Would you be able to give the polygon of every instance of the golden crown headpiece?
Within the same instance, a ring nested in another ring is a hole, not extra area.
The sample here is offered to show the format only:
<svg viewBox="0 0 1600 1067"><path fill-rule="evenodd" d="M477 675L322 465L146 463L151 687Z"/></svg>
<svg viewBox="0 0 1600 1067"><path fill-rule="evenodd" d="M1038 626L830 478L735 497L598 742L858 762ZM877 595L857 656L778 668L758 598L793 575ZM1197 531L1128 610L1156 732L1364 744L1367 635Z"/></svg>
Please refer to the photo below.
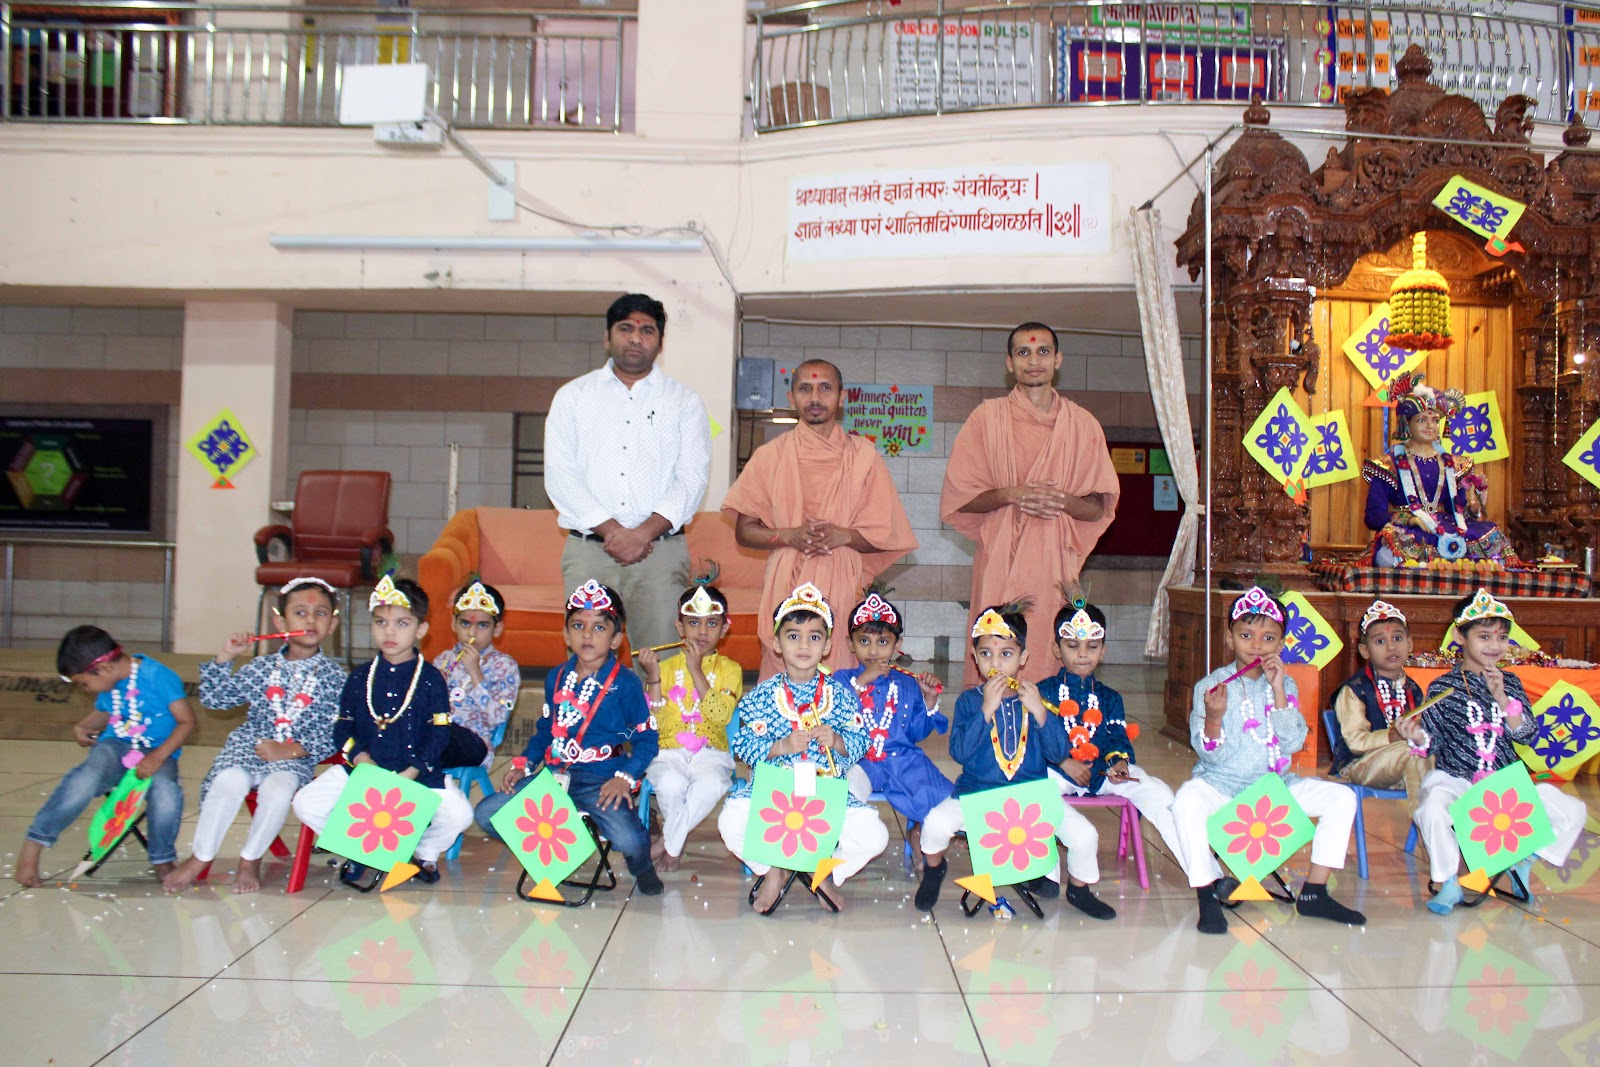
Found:
<svg viewBox="0 0 1600 1067"><path fill-rule="evenodd" d="M1469 604L1453 620L1459 629L1467 624L1489 619L1504 619L1509 623L1514 621L1513 613L1508 605L1492 596L1486 589L1480 587Z"/></svg>
<svg viewBox="0 0 1600 1067"><path fill-rule="evenodd" d="M995 636L1016 640L1016 634L1006 622L1000 613L991 607L985 610L977 619L972 629L971 636L974 640L983 636Z"/></svg>
<svg viewBox="0 0 1600 1067"><path fill-rule="evenodd" d="M481 581L474 580L455 601L454 609L457 614L471 610L482 611L492 616L499 616L500 610L492 596Z"/></svg>
<svg viewBox="0 0 1600 1067"><path fill-rule="evenodd" d="M691 597L679 608L679 614L686 617L707 618L725 614L725 607L709 595L704 586L698 586Z"/></svg>
<svg viewBox="0 0 1600 1067"><path fill-rule="evenodd" d="M806 582L793 590L789 596L780 605L774 617L774 632L779 627L786 616L801 611L807 611L820 615L830 633L833 628L833 614L821 591L812 583Z"/></svg>
<svg viewBox="0 0 1600 1067"><path fill-rule="evenodd" d="M369 611L373 611L382 606L397 606L408 610L412 608L411 600L406 594L397 588L393 579L393 572L391 571L382 576L371 592L368 603Z"/></svg>
<svg viewBox="0 0 1600 1067"><path fill-rule="evenodd" d="M1063 639L1072 638L1083 640L1103 640L1107 634L1105 628L1091 617L1085 609L1080 607L1075 613L1058 628L1058 637Z"/></svg>

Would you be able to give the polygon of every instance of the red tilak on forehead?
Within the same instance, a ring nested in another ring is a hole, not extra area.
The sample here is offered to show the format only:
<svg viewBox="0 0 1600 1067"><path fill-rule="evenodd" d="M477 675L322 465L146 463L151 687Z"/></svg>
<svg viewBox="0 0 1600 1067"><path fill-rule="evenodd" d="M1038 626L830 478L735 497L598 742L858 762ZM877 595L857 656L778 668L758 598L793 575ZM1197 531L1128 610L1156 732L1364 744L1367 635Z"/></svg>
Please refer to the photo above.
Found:
<svg viewBox="0 0 1600 1067"><path fill-rule="evenodd" d="M1039 343L1040 339L1037 335L1029 334L1025 340L1027 344L1035 344Z"/></svg>

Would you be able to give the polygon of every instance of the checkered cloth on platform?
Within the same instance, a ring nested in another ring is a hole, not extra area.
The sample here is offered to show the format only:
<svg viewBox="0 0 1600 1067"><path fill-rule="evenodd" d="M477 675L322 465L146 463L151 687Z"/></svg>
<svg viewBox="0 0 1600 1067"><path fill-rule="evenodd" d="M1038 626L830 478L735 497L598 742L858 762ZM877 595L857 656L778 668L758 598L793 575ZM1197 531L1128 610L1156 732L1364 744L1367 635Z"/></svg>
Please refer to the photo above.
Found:
<svg viewBox="0 0 1600 1067"><path fill-rule="evenodd" d="M1380 595L1401 594L1470 596L1479 588L1485 588L1498 597L1585 597L1591 595L1593 583L1587 576L1575 571L1501 571L1489 575L1411 568L1389 568L1362 566L1339 560L1322 560L1311 564L1315 584L1324 591Z"/></svg>

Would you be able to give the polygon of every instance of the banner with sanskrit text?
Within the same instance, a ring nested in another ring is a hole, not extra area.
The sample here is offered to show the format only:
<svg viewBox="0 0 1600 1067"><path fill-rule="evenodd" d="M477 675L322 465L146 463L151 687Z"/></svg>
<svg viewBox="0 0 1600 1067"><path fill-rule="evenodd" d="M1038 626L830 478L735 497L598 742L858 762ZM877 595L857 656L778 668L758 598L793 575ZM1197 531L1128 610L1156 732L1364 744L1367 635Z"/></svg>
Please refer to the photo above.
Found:
<svg viewBox="0 0 1600 1067"><path fill-rule="evenodd" d="M796 178L790 186L788 261L807 262L870 258L920 258L957 255L1105 255L1111 251L1110 167L1099 162L1037 167L1008 166L880 171Z"/></svg>

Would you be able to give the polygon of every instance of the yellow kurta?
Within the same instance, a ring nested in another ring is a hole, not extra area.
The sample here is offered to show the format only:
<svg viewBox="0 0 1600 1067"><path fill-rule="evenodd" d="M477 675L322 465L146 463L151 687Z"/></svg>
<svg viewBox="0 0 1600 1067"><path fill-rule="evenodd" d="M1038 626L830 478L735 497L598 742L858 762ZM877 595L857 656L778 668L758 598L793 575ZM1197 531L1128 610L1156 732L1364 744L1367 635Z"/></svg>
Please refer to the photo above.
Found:
<svg viewBox="0 0 1600 1067"><path fill-rule="evenodd" d="M704 738L710 747L725 751L728 747L726 731L742 692L742 669L738 663L727 656L714 652L702 660L702 671L712 691L708 694L700 694L699 709L703 720L697 724L686 723L681 716L695 705L695 696L685 654L681 652L660 663L662 696L667 704L656 711L660 749L688 748L681 735L695 734Z"/></svg>

